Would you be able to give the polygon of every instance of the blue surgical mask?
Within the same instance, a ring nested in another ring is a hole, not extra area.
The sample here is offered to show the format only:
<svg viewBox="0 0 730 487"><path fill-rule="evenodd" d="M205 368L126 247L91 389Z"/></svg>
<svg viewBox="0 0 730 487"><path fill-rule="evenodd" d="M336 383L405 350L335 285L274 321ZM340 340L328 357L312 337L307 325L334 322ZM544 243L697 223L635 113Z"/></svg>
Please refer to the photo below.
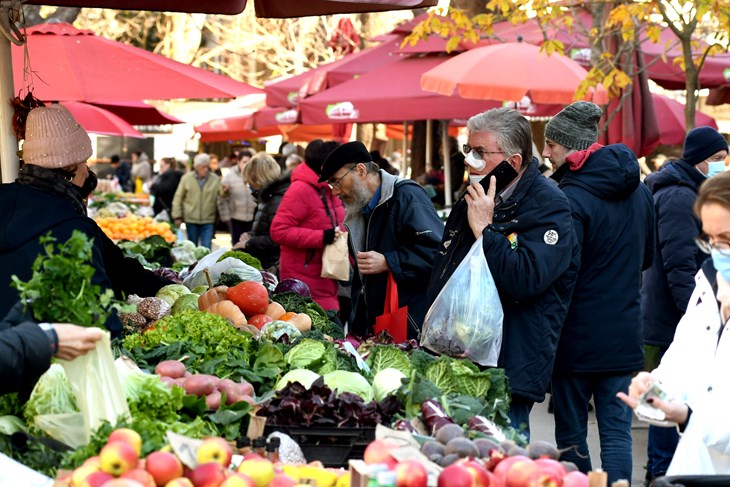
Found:
<svg viewBox="0 0 730 487"><path fill-rule="evenodd" d="M719 251L713 248L711 251L711 256L713 263L713 265L717 271L726 281L730 282L730 255L725 255Z"/></svg>
<svg viewBox="0 0 730 487"><path fill-rule="evenodd" d="M705 177L709 178L725 171L726 168L724 160L720 161L708 161L708 171Z"/></svg>

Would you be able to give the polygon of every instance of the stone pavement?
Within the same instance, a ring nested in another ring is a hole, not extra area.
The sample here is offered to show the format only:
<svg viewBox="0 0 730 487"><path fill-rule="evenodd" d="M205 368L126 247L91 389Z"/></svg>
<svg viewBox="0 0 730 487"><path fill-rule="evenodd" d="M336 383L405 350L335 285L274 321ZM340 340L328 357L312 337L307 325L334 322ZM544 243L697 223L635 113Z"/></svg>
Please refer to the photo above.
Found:
<svg viewBox="0 0 730 487"><path fill-rule="evenodd" d="M648 425L634 419L632 428L633 444L633 465L631 486L636 487L641 487L644 481L647 456L646 452L647 442ZM530 416L531 438L548 441L554 444L554 422L553 415L547 412L547 398L543 403L535 405ZM600 452L598 431L596 418L594 412L589 412L588 425L588 442L593 468L600 468Z"/></svg>

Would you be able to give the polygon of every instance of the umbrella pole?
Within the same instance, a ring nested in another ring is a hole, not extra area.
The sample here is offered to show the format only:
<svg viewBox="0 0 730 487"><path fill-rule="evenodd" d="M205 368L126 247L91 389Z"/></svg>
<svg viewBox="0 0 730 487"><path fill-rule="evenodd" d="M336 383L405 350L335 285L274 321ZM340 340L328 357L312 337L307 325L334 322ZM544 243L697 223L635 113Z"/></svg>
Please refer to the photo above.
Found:
<svg viewBox="0 0 730 487"><path fill-rule="evenodd" d="M408 163L408 158L409 136L408 138L409 122L404 120L404 136L402 145L402 149L401 170L400 172L402 177L410 178L410 169Z"/></svg>
<svg viewBox="0 0 730 487"><path fill-rule="evenodd" d="M444 178L444 194L445 198L444 202L444 206L448 208L452 206L452 180L450 160L449 133L448 135L448 120L441 120L441 142Z"/></svg>
<svg viewBox="0 0 730 487"><path fill-rule="evenodd" d="M425 166L425 170L427 173L433 169L432 161L432 147L433 143L432 130L432 120L426 120L426 143Z"/></svg>
<svg viewBox="0 0 730 487"><path fill-rule="evenodd" d="M13 182L17 178L19 165L17 156L18 144L12 125L13 110L9 102L10 99L14 97L14 86L12 68L11 45L10 41L4 36L0 35L0 64L2 67L0 70L0 171L3 183Z"/></svg>

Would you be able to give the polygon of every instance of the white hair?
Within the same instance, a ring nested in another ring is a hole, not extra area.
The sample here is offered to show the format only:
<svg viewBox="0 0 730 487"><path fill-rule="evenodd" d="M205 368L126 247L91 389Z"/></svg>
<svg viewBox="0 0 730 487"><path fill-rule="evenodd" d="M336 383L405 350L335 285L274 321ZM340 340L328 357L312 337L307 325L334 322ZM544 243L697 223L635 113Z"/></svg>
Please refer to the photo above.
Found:
<svg viewBox="0 0 730 487"><path fill-rule="evenodd" d="M210 157L208 154L204 153L200 153L195 156L193 160L193 167L209 166L210 164Z"/></svg>

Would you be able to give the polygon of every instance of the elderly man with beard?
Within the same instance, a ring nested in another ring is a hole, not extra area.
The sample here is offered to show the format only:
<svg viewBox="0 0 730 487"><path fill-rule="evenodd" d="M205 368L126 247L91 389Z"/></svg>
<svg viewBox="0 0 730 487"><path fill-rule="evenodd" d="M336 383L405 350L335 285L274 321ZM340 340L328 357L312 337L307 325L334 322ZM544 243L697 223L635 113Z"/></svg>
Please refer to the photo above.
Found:
<svg viewBox="0 0 730 487"><path fill-rule="evenodd" d="M329 183L332 193L340 198L346 209L345 225L348 229L350 251L356 264L351 293L353 304L349 332L360 336L372 333L376 317L383 314L388 276L391 272L398 287L399 307L408 306L408 338L419 337L423 320L429 304L426 291L435 256L442 237L443 225L423 188L414 181L401 179L378 168L364 145L359 141L344 144L333 151L325 160L319 181Z"/></svg>

